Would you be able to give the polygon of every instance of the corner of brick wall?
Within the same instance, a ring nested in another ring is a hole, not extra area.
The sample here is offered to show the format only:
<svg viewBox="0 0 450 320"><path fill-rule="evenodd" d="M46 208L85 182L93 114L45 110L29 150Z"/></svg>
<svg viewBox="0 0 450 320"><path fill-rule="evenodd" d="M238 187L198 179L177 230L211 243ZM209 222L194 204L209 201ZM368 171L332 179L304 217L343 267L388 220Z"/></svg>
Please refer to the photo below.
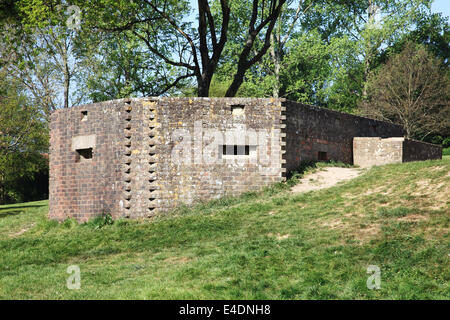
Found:
<svg viewBox="0 0 450 320"><path fill-rule="evenodd" d="M438 159L442 159L442 146L424 142L410 139L406 139L403 143L403 162L405 162Z"/></svg>

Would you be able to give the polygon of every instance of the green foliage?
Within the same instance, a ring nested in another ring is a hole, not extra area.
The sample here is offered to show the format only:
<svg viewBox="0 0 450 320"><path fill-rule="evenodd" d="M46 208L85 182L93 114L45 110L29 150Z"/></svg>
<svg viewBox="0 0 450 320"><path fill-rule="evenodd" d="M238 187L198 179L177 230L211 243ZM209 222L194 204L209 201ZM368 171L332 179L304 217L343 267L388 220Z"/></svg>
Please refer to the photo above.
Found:
<svg viewBox="0 0 450 320"><path fill-rule="evenodd" d="M434 135L425 141L431 142L430 143L442 145L443 148L450 147L450 137L444 137L440 135Z"/></svg>
<svg viewBox="0 0 450 320"><path fill-rule="evenodd" d="M450 87L450 73L443 65L441 60L433 56L423 45L407 42L401 52L391 57L388 62L375 73L373 73L368 81L368 98L361 103L362 112L366 115L398 124L404 128L407 137L421 140L432 134L440 134L447 136L450 132L450 119L448 115L450 111L449 97Z"/></svg>
<svg viewBox="0 0 450 320"><path fill-rule="evenodd" d="M443 148L442 153L444 156L450 156L450 147L446 147L448 148Z"/></svg>
<svg viewBox="0 0 450 320"><path fill-rule="evenodd" d="M303 1L298 9L300 13L300 20L294 20L296 3L289 3L283 12L274 31L276 42L272 43L281 60L278 81L273 58L268 55L246 73L245 80L237 95L246 96L266 97L273 95L274 88L279 87L279 95L289 99L313 104L352 113L357 113L357 104L366 94L366 80L370 71L377 68L391 47L409 34L414 37L411 32L417 24L422 29L437 19L428 13L429 1L421 0L411 1L407 0L396 2L389 0L380 1L342 1L338 2L320 1ZM241 14L231 15L236 21L230 31L231 37L225 49L225 54L219 66L212 84L212 96L224 96L225 87L231 82L232 75L236 67L240 36L245 31L243 27L248 16L244 14L245 10L238 10ZM368 11L376 9L382 10L371 15L370 21L367 20ZM242 8L247 4L239 4ZM283 42L285 35L287 42Z"/></svg>
<svg viewBox="0 0 450 320"><path fill-rule="evenodd" d="M23 182L32 182L35 178L38 172L44 173L48 168L47 161L42 154L48 152L48 130L47 125L37 107L33 106L23 93L23 89L17 81L0 70L0 203L24 200L28 198L22 196L27 192L24 188Z"/></svg>
<svg viewBox="0 0 450 320"><path fill-rule="evenodd" d="M226 92L228 88L231 83L231 79L229 80L220 81L217 76L214 76L211 82L210 91L210 97L225 97Z"/></svg>
<svg viewBox="0 0 450 320"><path fill-rule="evenodd" d="M366 82L368 74L386 61L389 54L408 40L425 43L438 55L444 58L448 55L448 24L443 16L429 13L429 0L403 0L343 1L309 0L297 2L290 0L285 4L274 30L271 49L279 59L279 72L273 54L265 54L260 61L245 72L244 80L236 95L248 97L269 97L278 92L281 97L354 113L358 102L366 95ZM33 35L28 46L24 43L13 46L15 40L8 46L21 48L36 47L35 59L20 59L16 62L18 69L42 70L53 83L49 88L36 87L44 101L52 100L51 109L59 104L58 94L52 95L50 89L62 90L62 84L56 76L62 74L63 57L57 48L69 43L68 62L75 61L64 77L70 76L69 93L71 104L94 102L131 96L176 95L195 95L195 76L175 80L186 73L184 67L170 65L163 60L162 55L177 62L191 63L193 58L192 49L182 34L166 19L162 19L147 1L106 0L86 2L79 0L70 2L82 9L81 29L73 32L65 27L68 18L67 5L59 6L59 1L21 0L16 2L12 11L4 10L12 17L19 17L22 28ZM226 45L215 70L210 89L210 96L224 96L234 77L243 44L247 40L252 1L230 1L231 14ZM162 8L197 45L198 34L189 1L164 0L153 3ZM216 29L219 33L222 20L220 1L209 1ZM264 45L264 32L256 38L249 59ZM258 14L267 14L270 0L258 6ZM51 57L61 61L55 64Z"/></svg>
<svg viewBox="0 0 450 320"><path fill-rule="evenodd" d="M317 105L325 105L326 95L325 91L331 70L331 55L330 46L325 43L321 38L319 33L315 29L309 33L298 35L286 44L286 53L283 60L283 65L280 77L280 95L291 100Z"/></svg>
<svg viewBox="0 0 450 320"><path fill-rule="evenodd" d="M111 214L104 212L101 214L96 216L86 223L84 224L96 230L101 229L106 226L111 225L115 222L114 221L111 215Z"/></svg>
<svg viewBox="0 0 450 320"><path fill-rule="evenodd" d="M20 176L16 174L8 176L2 183L2 188L4 193L1 198L0 203L15 203L27 201L32 201L48 199L49 183L49 175L48 160L39 155L33 159L31 158L26 159L30 166L35 166L37 171L33 172L29 171ZM16 169L13 167L11 168L7 168L4 170L10 172ZM23 159L18 159L15 161L23 161Z"/></svg>
<svg viewBox="0 0 450 320"><path fill-rule="evenodd" d="M382 217L403 217L410 213L411 213L412 210L408 208L402 207L390 208L384 207L382 207L377 210L377 214L381 216Z"/></svg>
<svg viewBox="0 0 450 320"><path fill-rule="evenodd" d="M449 37L449 28L448 17L444 17L441 13L435 13L428 15L421 15L418 19L416 28L409 33L406 34L391 46L386 49L378 58L377 64L381 64L386 63L390 56L401 52L404 46L408 42L412 42L423 45L436 57L441 58L448 67L450 56Z"/></svg>

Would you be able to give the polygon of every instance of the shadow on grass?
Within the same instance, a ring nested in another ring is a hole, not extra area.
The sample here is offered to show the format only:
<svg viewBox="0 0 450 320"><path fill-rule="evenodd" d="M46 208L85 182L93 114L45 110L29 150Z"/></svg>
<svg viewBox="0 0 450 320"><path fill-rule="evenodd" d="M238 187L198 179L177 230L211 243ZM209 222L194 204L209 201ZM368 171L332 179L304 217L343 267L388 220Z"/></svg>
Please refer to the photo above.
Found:
<svg viewBox="0 0 450 320"><path fill-rule="evenodd" d="M16 204L4 205L0 206L0 219L5 218L10 216L14 216L23 213L25 213L27 209L38 208L44 207L48 204L45 202L36 202L32 203L24 203Z"/></svg>
<svg viewBox="0 0 450 320"><path fill-rule="evenodd" d="M14 216L24 212L23 210L10 210L12 211L0 212L0 219L3 218L5 218L9 216Z"/></svg>
<svg viewBox="0 0 450 320"><path fill-rule="evenodd" d="M47 204L46 203L40 204L34 203L36 204L28 204L30 205L24 204L19 204L1 205L0 208L0 212L10 209L14 209L14 210L18 209L22 209L37 208L47 206Z"/></svg>

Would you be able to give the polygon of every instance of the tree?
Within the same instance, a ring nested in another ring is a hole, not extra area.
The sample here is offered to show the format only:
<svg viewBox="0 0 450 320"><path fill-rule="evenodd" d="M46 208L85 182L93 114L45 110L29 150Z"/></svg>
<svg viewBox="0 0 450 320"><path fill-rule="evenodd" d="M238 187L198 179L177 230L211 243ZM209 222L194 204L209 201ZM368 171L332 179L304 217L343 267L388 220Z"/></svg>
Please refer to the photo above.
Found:
<svg viewBox="0 0 450 320"><path fill-rule="evenodd" d="M282 0L277 1L275 0L267 1L267 9L263 0L261 5L258 0L253 0L250 20L248 26L248 32L245 44L240 54L237 66L237 70L234 76L231 84L226 93L227 97L235 96L239 87L243 82L246 71L256 63L260 61L263 56L271 46L271 35L276 22L283 6L286 1ZM267 29L264 38L262 47L254 52L253 57L251 54L254 49L253 46L258 35L267 25ZM261 19L260 17L260 23L257 25L258 11L260 11ZM264 16L264 9L266 9L267 14ZM258 8L260 5L261 9Z"/></svg>
<svg viewBox="0 0 450 320"><path fill-rule="evenodd" d="M291 99L325 106L347 112L356 112L357 102L365 96L365 86L367 75L380 64L379 56L388 48L417 24L417 19L426 15L428 0L400 1L386 0L334 0L299 0L286 2L271 35L270 56L264 56L253 68L248 69L238 95L279 96ZM215 75L213 93L222 92L234 72L239 48L240 35L248 17L243 14L238 19L232 15L228 41L224 51L224 58Z"/></svg>
<svg viewBox="0 0 450 320"><path fill-rule="evenodd" d="M377 59L375 63L377 65L385 63L390 56L401 51L407 41L411 41L420 44L422 44L437 57L441 58L448 67L450 64L450 48L449 44L450 40L448 17L444 17L441 13L432 13L432 14L419 17L415 29L406 34L390 47L385 50Z"/></svg>
<svg viewBox="0 0 450 320"><path fill-rule="evenodd" d="M444 67L442 60L435 57L423 46L408 42L400 53L394 56L376 73L371 76L368 82L368 99L361 104L362 114L398 124L404 128L407 137L423 140L430 134L440 133L448 136L450 127L450 105L449 101L450 87L450 79L448 69Z"/></svg>
<svg viewBox="0 0 450 320"><path fill-rule="evenodd" d="M380 56L400 39L413 30L421 18L427 16L430 11L430 0L355 0L351 1L343 0L332 1L328 0L318 0L303 18L301 22L303 30L317 29L325 41L330 45L331 63L331 71L328 79L327 98L328 107L352 112L356 111L357 103L367 95L367 80L370 72L380 65Z"/></svg>
<svg viewBox="0 0 450 320"><path fill-rule="evenodd" d="M311 7L318 1L304 0L287 0L283 6L279 17L270 36L270 45L269 54L264 56L260 61L247 70L242 84L237 94L238 96L277 97L281 96L296 100L301 96L303 102L315 103L317 99L313 96L306 98L305 91L311 92L315 95L317 81L314 75L320 69L325 70L326 66L320 64L324 53L310 47L312 43L316 44L321 42L320 36L313 30L303 30L300 23L309 13ZM232 15L228 41L224 50L223 59L215 75L213 83L213 94L223 92L223 87L229 83L236 69L238 55L241 47L242 35L245 31L244 26L248 24L249 16L245 14L245 2L240 2L233 12L240 12L241 14ZM263 47L263 41L260 39L254 43L256 48ZM307 73L305 79L300 78ZM319 56L312 55L315 51ZM293 92L298 88L299 92Z"/></svg>
<svg viewBox="0 0 450 320"><path fill-rule="evenodd" d="M240 1L232 0L220 0L216 1L198 0L197 17L199 26L195 29L191 28L191 23L185 20L190 11L188 1L162 0L158 1L150 0L142 0L131 2L110 0L105 10L105 1L92 1L85 17L91 26L105 32L124 32L129 31L140 40L147 50L159 59L160 63L175 69L178 76L167 86L174 86L180 81L194 77L197 83L197 92L199 96L208 96L212 78L221 60L223 51L228 39L228 33L230 26L230 18L232 14L241 14L241 12L232 12L234 7L241 7L249 17L245 26L246 31L241 40L241 47L237 56L236 69L225 96L235 96L244 78L246 71L258 62L265 54L270 46L270 35L279 16L282 7L286 0L254 0L247 2L242 6ZM255 46L258 41L262 41L262 47Z"/></svg>
<svg viewBox="0 0 450 320"><path fill-rule="evenodd" d="M331 57L330 46L325 43L320 37L317 32L309 32L291 39L286 46L286 52L283 61L283 69L280 73L280 94L284 97L296 101L318 105L325 105L326 86L331 70Z"/></svg>
<svg viewBox="0 0 450 320"><path fill-rule="evenodd" d="M43 115L36 107L31 104L29 100L23 93L23 87L19 82L0 69L0 203L4 201L8 192L12 189L11 181L28 176L45 169L47 165L46 161L41 154L48 152L48 131Z"/></svg>
<svg viewBox="0 0 450 320"><path fill-rule="evenodd" d="M313 3L303 0L298 0L298 5L296 11L289 7L295 2L291 0L286 3L275 28L274 32L272 32L270 40L271 40L270 55L272 61L274 78L273 91L273 97L278 98L280 91L280 74L285 45L291 37L297 22L300 18L303 15L310 9Z"/></svg>
<svg viewBox="0 0 450 320"><path fill-rule="evenodd" d="M34 103L40 106L47 116L54 110L60 107L68 108L69 106L78 104L81 100L76 97L74 88L73 80L79 71L80 58L75 54L75 41L78 36L76 28L70 24L70 11L61 5L57 6L55 1L45 2L41 0L21 0L16 3L15 10L17 14L3 20L0 36L4 45L0 49L0 64L14 77L22 83L28 92L28 95L34 99Z"/></svg>
<svg viewBox="0 0 450 320"><path fill-rule="evenodd" d="M179 75L176 68L162 66L157 57L143 47L141 40L128 30L120 33L104 33L91 35L88 40L79 46L84 52L82 54L85 58L80 62L81 72L75 77L80 89L90 101L95 102L135 96L157 96L167 94L175 94L189 83L187 78L176 82L174 81Z"/></svg>

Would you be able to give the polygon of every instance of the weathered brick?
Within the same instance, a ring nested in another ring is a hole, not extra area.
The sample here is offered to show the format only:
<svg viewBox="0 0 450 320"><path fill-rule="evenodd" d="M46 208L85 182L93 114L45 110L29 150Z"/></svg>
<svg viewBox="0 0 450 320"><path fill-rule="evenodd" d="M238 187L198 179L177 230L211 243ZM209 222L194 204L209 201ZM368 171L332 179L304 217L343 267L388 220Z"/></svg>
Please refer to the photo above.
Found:
<svg viewBox="0 0 450 320"><path fill-rule="evenodd" d="M356 136L369 137L384 136L388 137L403 136L401 128L391 124L300 104L282 99L224 98L137 98L116 100L80 106L54 112L51 117L50 188L50 218L61 220L71 216L83 222L102 212L110 212L114 218L123 217L137 218L150 216L170 209L180 203L191 203L198 200L216 198L258 189L284 179L286 171L297 169L301 161L316 160L326 152L326 158L352 163L352 139ZM228 134L240 128L246 133L237 136L236 142L222 141L219 145L234 145L246 154L231 157L214 143L215 133ZM175 161L176 152L186 152L187 158L180 162ZM205 162L205 155L211 156L212 162ZM77 141L79 149L75 150L72 141ZM176 149L183 145L190 150ZM259 161L250 162L256 156ZM92 146L92 159L89 150Z"/></svg>

